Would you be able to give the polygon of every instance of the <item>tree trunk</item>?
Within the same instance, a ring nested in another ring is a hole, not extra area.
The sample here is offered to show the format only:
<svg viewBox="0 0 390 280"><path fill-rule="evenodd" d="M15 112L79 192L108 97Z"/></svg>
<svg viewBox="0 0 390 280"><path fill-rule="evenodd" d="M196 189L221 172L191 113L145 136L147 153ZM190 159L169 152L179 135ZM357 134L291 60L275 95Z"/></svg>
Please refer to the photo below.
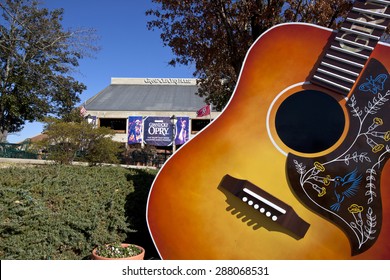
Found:
<svg viewBox="0 0 390 280"><path fill-rule="evenodd" d="M3 143L7 142L8 131L6 130L2 131L4 130L0 130L0 143Z"/></svg>

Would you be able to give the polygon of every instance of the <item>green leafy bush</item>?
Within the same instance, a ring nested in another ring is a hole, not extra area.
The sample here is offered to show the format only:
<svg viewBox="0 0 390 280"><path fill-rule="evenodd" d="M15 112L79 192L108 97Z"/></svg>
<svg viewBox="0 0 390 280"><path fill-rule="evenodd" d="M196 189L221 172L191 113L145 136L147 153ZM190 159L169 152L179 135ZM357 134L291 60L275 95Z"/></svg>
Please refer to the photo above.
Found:
<svg viewBox="0 0 390 280"><path fill-rule="evenodd" d="M82 161L86 161L93 165L100 163L120 163L117 156L121 151L120 144L112 139L115 133L111 129L104 127L95 128L93 124L90 124L85 121L77 122L67 122L53 118L49 118L46 120L45 131L46 138L39 143L38 146L47 152L47 159L63 164L70 164L76 159Z"/></svg>
<svg viewBox="0 0 390 280"><path fill-rule="evenodd" d="M20 168L13 167L0 169L0 259L79 259L88 258L93 248L100 244L125 241L128 234L133 231L129 222L135 218L130 216L144 216L144 213L132 213L125 208L132 204L130 200L134 191L133 178L138 176L141 171L116 167L96 167L54 165L50 166L43 166ZM146 190L151 186L145 186Z"/></svg>
<svg viewBox="0 0 390 280"><path fill-rule="evenodd" d="M110 138L101 137L97 137L94 141L90 141L90 144L86 150L85 153L81 159L86 160L89 164L93 165L97 165L101 163L119 163L118 155L120 152L120 143L114 141Z"/></svg>

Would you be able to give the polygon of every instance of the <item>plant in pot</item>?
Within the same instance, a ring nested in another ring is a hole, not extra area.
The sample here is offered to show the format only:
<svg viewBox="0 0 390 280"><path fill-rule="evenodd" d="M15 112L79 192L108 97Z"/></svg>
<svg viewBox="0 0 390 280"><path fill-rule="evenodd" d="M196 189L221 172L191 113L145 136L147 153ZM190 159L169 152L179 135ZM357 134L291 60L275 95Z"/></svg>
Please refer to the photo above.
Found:
<svg viewBox="0 0 390 280"><path fill-rule="evenodd" d="M91 258L94 260L143 260L145 253L145 249L137 245L125 243L113 243L111 244L106 244L97 246L92 252Z"/></svg>

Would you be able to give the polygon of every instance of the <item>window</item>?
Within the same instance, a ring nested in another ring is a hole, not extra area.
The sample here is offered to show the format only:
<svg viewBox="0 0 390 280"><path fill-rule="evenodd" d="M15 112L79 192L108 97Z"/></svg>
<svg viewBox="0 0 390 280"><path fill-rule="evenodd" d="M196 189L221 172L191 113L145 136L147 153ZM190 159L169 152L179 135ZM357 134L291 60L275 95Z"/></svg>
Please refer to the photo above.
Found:
<svg viewBox="0 0 390 280"><path fill-rule="evenodd" d="M202 130L205 127L210 123L210 120L208 119L192 119L191 122L191 134L195 134Z"/></svg>
<svg viewBox="0 0 390 280"><path fill-rule="evenodd" d="M108 118L100 118L100 127L107 127L113 129L115 132L120 133L126 133L126 131L127 119Z"/></svg>

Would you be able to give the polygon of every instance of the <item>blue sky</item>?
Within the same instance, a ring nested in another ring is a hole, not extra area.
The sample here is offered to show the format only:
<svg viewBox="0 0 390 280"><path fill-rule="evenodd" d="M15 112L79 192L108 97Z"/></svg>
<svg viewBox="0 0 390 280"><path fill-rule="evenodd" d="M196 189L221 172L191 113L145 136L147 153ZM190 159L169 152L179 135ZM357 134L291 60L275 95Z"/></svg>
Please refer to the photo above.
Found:
<svg viewBox="0 0 390 280"><path fill-rule="evenodd" d="M172 67L167 64L174 57L169 47L164 47L158 30L154 31L149 31L146 26L147 21L152 18L145 15L145 11L150 8L157 7L149 0L113 0L109 1L103 0L44 0L45 4L49 9L58 8L64 8L64 14L63 27L68 28L91 28L95 29L99 38L98 45L102 48L93 59L88 58L81 60L79 70L73 76L87 86L87 90L80 95L82 103L109 85L112 77L139 77L186 78L191 78L194 70L192 66L180 66ZM22 132L8 135L8 142L17 143L42 132L42 123L26 123Z"/></svg>

